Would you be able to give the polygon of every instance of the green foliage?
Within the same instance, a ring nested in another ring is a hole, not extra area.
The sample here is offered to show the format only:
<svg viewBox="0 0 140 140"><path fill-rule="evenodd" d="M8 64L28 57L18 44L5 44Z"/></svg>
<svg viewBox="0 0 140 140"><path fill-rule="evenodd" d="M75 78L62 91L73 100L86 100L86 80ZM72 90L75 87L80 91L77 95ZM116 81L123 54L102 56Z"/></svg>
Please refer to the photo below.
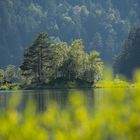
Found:
<svg viewBox="0 0 140 140"><path fill-rule="evenodd" d="M34 36L39 32L43 31L47 31L51 36L60 37L60 39L70 43L73 39L81 38L84 40L87 51L91 51L95 49L103 54L101 55L107 62L112 60L112 58L120 49L122 43L127 36L131 26L139 24L140 13L139 0L125 0L121 1L111 0L86 0L88 1L82 0L50 0L34 0L36 1L30 0L17 0L1 0L0 3L1 8L0 11L0 25L1 29L0 40L0 63L3 67L11 63L16 65L20 64L23 48L29 44ZM109 39L111 35L112 39ZM108 55L109 52L112 55ZM112 45L110 49L110 44Z"/></svg>
<svg viewBox="0 0 140 140"><path fill-rule="evenodd" d="M5 79L10 82L14 82L12 81L16 80L16 67L13 65L8 65L5 71Z"/></svg>
<svg viewBox="0 0 140 140"><path fill-rule="evenodd" d="M22 78L21 71L22 70L15 68L17 67L13 65L9 65L4 69L0 69L0 82L1 84L10 83L17 82L21 81L23 77Z"/></svg>
<svg viewBox="0 0 140 140"><path fill-rule="evenodd" d="M21 89L21 88L20 84L24 84L24 80L25 82L23 75L22 77L21 72L22 74L21 69L18 68L18 69L13 65L9 65L4 69L0 69L0 90L17 90Z"/></svg>
<svg viewBox="0 0 140 140"><path fill-rule="evenodd" d="M40 33L30 47L25 50L24 59L24 61L20 67L22 71L22 75L28 77L34 76L32 77L33 82L39 83L43 83L45 79L44 78L44 77L46 73L44 72L46 64L50 69L50 57L51 53L50 50L52 46L51 47L50 41L47 34L45 33Z"/></svg>
<svg viewBox="0 0 140 140"><path fill-rule="evenodd" d="M24 59L22 64L20 67L22 71L22 74L28 82L26 85L35 84L39 85L49 83L58 79L62 79L65 81L71 81L76 82L77 80L89 82L87 83L93 84L101 79L102 73L103 64L101 61L100 56L98 52L94 51L89 54L87 54L84 50L84 45L82 41L83 40L78 39L73 41L70 46L63 42L56 43L47 36L47 33L40 33L31 46L25 50Z"/></svg>
<svg viewBox="0 0 140 140"><path fill-rule="evenodd" d="M4 70L2 69L0 69L0 84L3 84L4 82L5 75L4 74Z"/></svg>
<svg viewBox="0 0 140 140"><path fill-rule="evenodd" d="M15 83L11 83L13 84L8 84L10 90L20 90L21 89L21 85L18 83L19 84Z"/></svg>
<svg viewBox="0 0 140 140"><path fill-rule="evenodd" d="M115 79L112 81L102 81L98 82L95 86L95 88L129 88L130 86L130 84L128 82L120 80L121 79Z"/></svg>
<svg viewBox="0 0 140 140"><path fill-rule="evenodd" d="M132 78L133 74L134 73L136 69L140 67L140 54L139 56L140 50L140 46L139 48L140 40L140 27L136 28L133 28L129 34L129 36L127 40L126 40L124 45L120 53L116 58L115 62L114 67L116 73L122 74L128 77L128 78Z"/></svg>
<svg viewBox="0 0 140 140"><path fill-rule="evenodd" d="M0 86L0 90L9 90L9 86L5 85L1 85L3 86Z"/></svg>
<svg viewBox="0 0 140 140"><path fill-rule="evenodd" d="M1 86L0 85L0 90L20 90L21 89L21 85L16 83L12 83L10 84L5 84Z"/></svg>

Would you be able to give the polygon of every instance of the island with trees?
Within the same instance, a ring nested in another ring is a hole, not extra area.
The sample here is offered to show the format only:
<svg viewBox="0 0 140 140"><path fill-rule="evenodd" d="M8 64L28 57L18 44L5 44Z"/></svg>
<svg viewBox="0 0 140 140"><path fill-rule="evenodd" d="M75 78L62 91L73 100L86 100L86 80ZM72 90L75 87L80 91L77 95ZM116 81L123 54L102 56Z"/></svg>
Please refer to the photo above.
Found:
<svg viewBox="0 0 140 140"><path fill-rule="evenodd" d="M13 90L22 89L36 89L59 88L81 88L94 87L98 81L102 80L104 64L100 57L100 53L96 51L89 52L88 54L85 50L83 41L80 39L75 40L69 44L65 42L59 41L53 38L49 37L47 33L41 31L37 36L31 44L30 46L25 49L22 62L19 67L13 65L9 65L4 69L0 69L0 90L8 90L15 89ZM115 57L114 62L114 75L121 75L125 76L130 80L132 80L133 75L136 69L140 67L139 60L139 55L140 51L139 47L140 41L140 27L135 27L130 31L129 35L124 44L119 54Z"/></svg>
<svg viewBox="0 0 140 140"><path fill-rule="evenodd" d="M44 33L39 33L38 35L29 47L25 49L23 61L19 68L17 68L13 65L9 65L5 70L0 69L0 79L1 89L14 89L19 88L19 86L24 89L33 89L56 88L63 88L86 87L90 87L94 86L95 83L101 79L102 75L103 66L103 62L101 60L100 55L97 51L93 51L89 53L85 53L83 41L79 39L75 40L69 45L67 43L54 40L54 39L49 38L48 34L43 32Z"/></svg>
<svg viewBox="0 0 140 140"><path fill-rule="evenodd" d="M37 89L60 88L84 88L99 87L95 85L98 81L102 80L103 76L103 72L104 64L100 57L100 53L96 51L89 52L88 54L85 50L83 41L80 39L75 40L69 44L48 36L47 32L40 32L31 44L30 46L25 49L22 62L19 67L13 65L9 65L4 69L0 69L0 89L3 90L31 89ZM124 44L119 54L115 57L113 69L114 69L114 75L121 75L126 76L129 81L132 81L133 75L136 69L140 67L139 56L140 51L139 47L140 41L140 27L135 27L130 31L129 35ZM118 76L116 80L121 82ZM126 82L122 83L127 86Z"/></svg>

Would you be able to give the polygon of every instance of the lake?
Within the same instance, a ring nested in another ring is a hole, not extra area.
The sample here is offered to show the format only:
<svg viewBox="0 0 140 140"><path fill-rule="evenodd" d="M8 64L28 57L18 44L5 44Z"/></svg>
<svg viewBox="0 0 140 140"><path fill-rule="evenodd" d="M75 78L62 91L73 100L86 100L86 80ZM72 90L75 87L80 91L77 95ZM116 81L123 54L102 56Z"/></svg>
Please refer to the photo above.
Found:
<svg viewBox="0 0 140 140"><path fill-rule="evenodd" d="M54 101L59 104L61 108L64 108L67 104L68 106L68 100L70 95L79 92L82 94L84 94L86 98L85 99L86 102L89 107L94 105L95 109L102 100L103 90L99 89L83 89L79 90L75 89L59 89L55 90L53 89L51 90L41 90L19 91L0 91L0 108L1 110L6 109L7 106L11 97L12 96L16 97L20 95L22 95L21 103L20 104L20 110L24 108L26 105L28 101L33 100L35 103L37 107L37 110L41 112L46 110L49 103L49 102Z"/></svg>

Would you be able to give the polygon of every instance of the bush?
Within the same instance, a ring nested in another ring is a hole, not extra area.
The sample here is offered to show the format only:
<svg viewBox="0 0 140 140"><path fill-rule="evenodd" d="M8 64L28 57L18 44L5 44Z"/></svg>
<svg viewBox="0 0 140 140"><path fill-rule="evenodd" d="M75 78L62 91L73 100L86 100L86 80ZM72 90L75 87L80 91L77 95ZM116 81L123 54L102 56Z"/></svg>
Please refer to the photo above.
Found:
<svg viewBox="0 0 140 140"><path fill-rule="evenodd" d="M20 90L21 88L20 84L14 83L10 84L9 85L10 90Z"/></svg>
<svg viewBox="0 0 140 140"><path fill-rule="evenodd" d="M130 84L128 82L117 79L110 81L106 81L104 80L99 82L94 86L97 88L123 88L130 87Z"/></svg>
<svg viewBox="0 0 140 140"><path fill-rule="evenodd" d="M0 87L0 90L20 90L21 89L21 85L16 83L11 83L13 84L7 84Z"/></svg>
<svg viewBox="0 0 140 140"><path fill-rule="evenodd" d="M4 86L0 86L0 90L9 90L9 87L6 85L2 85Z"/></svg>

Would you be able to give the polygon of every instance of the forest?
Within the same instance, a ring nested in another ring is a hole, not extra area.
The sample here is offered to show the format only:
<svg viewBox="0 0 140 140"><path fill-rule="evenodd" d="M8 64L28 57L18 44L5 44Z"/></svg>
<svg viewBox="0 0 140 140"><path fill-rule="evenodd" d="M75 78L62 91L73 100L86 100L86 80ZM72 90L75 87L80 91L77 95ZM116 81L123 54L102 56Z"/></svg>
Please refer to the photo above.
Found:
<svg viewBox="0 0 140 140"><path fill-rule="evenodd" d="M98 87L96 83L103 80L104 74L105 65L100 57L100 53L94 50L89 53L85 52L85 47L83 41L80 39L75 40L69 45L65 42L60 41L58 42L54 39L50 38L46 32L43 32L38 34L29 47L25 49L23 58L22 62L19 67L10 64L4 69L0 69L0 88L5 90L10 89L18 89L27 87L28 88L44 88L46 85L54 88L59 88L81 87L85 86L86 87ZM140 27L134 27L130 32L128 37L125 41L121 49L120 53L114 58L113 65L113 71L114 79L126 86L129 85L121 80L121 77L124 76L130 81L132 82L134 77L133 76L136 71L140 66L139 58L140 50L139 46L140 42ZM109 81L107 83L109 86Z"/></svg>
<svg viewBox="0 0 140 140"><path fill-rule="evenodd" d="M60 1L54 0L50 1L42 0L28 0L20 1L10 0L0 1L1 8L0 11L0 26L1 30L0 39L0 83L2 89L6 89L19 88L19 85L26 86L31 85L34 87L45 84L53 84L53 86L61 83L62 81L70 85L75 83L81 85L94 85L103 78L103 69L109 65L113 68L114 77L122 77L121 75L126 76L127 79L132 80L133 74L140 65L139 62L139 53L140 35L139 20L140 16L139 5L140 4L138 0L125 0L121 3L114 0L99 1L93 0L76 0L66 1L62 0Z"/></svg>
<svg viewBox="0 0 140 140"><path fill-rule="evenodd" d="M8 64L12 64L18 66L21 64L23 58L24 48L28 47L33 38L40 32L47 32L51 38L53 38L57 41L67 42L69 45L76 39L82 39L85 45L85 51L90 52L94 50L100 52L103 62L108 64L112 64L115 55L119 53L124 41L127 37L129 32L133 26L139 25L140 11L139 0L122 0L124 1L116 0L66 0L30 0L0 0L0 32L1 30L0 39L0 67L5 68Z"/></svg>

